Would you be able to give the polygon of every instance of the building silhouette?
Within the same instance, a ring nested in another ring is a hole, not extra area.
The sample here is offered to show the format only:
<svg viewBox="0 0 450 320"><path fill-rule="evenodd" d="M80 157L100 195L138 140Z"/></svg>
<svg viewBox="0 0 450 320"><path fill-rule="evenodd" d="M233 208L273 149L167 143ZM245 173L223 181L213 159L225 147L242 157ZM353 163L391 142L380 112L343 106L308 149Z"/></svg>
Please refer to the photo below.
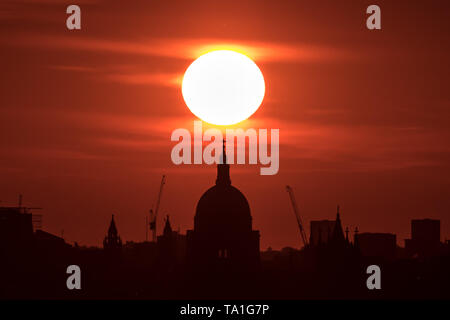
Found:
<svg viewBox="0 0 450 320"><path fill-rule="evenodd" d="M327 243L331 237L332 234L335 226L335 220L314 220L310 221L310 240L309 242L311 246L316 246L322 243Z"/></svg>
<svg viewBox="0 0 450 320"><path fill-rule="evenodd" d="M345 247L349 245L350 241L348 237L348 227L345 232L346 233L345 237L340 216L340 208L341 207L337 206L336 220L319 220L310 222L310 246L314 248L315 247Z"/></svg>
<svg viewBox="0 0 450 320"><path fill-rule="evenodd" d="M344 236L344 233L340 217L340 208L338 204L337 208L336 219L335 224L331 238L329 242L332 245L338 247L343 247L349 244L348 234L347 232L347 237Z"/></svg>
<svg viewBox="0 0 450 320"><path fill-rule="evenodd" d="M12 245L18 248L30 246L33 240L33 230L32 215L26 208L20 207L0 207L0 246L5 250L11 249Z"/></svg>
<svg viewBox="0 0 450 320"><path fill-rule="evenodd" d="M312 264L314 268L329 268L330 264L334 266L336 270L346 272L350 265L354 264L358 257L359 251L357 246L358 244L357 238L354 239L353 244L349 236L349 230L348 228L344 231L341 220L340 207L337 205L336 220L331 220L311 221L311 232L310 237L311 241L309 247L305 248L305 252L308 257L306 260L311 260Z"/></svg>
<svg viewBox="0 0 450 320"><path fill-rule="evenodd" d="M406 249L396 247L396 235L386 233L360 233L355 229L353 243L349 236L349 229L343 227L339 205L334 220L311 221L310 244L300 249L288 247L260 252L258 231L253 230L250 206L244 195L231 185L230 172L223 145L223 162L217 165L217 183L205 192L198 202L194 219L194 228L185 235L174 229L170 219L166 217L162 234L157 237L157 241L128 242L123 245L113 214L102 247L71 246L61 237L35 228L31 207L0 207L0 275L3 275L0 288L0 298L101 299L131 299L135 298L164 299L308 299L413 298L449 298L450 244L440 243L440 220L411 220L411 239L406 239ZM383 290L377 293L366 289L367 265L377 264L382 268ZM79 292L66 289L67 265L78 264L83 271L83 289Z"/></svg>
<svg viewBox="0 0 450 320"><path fill-rule="evenodd" d="M210 270L224 269L229 270L253 270L259 266L259 231L252 230L252 219L249 205L247 199L238 189L231 185L230 172L230 167L226 160L225 141L223 141L222 161L217 166L217 175L216 184L205 192L201 197L197 205L194 220L194 230L187 230L187 256L189 265L199 268L206 268Z"/></svg>
<svg viewBox="0 0 450 320"><path fill-rule="evenodd" d="M109 251L117 250L122 248L122 241L119 235L118 234L117 228L114 219L114 215L112 215L111 221L108 230L106 237L105 237L103 242L103 246L105 250L111 250Z"/></svg>
<svg viewBox="0 0 450 320"><path fill-rule="evenodd" d="M158 259L160 263L167 264L180 264L184 262L186 258L186 236L181 234L177 231L173 231L168 215L166 216L165 225L163 230L163 234L157 237L157 243Z"/></svg>
<svg viewBox="0 0 450 320"><path fill-rule="evenodd" d="M355 236L359 250L362 256L366 257L377 258L382 258L386 260L391 260L395 259L397 254L396 235L389 233L360 233Z"/></svg>
<svg viewBox="0 0 450 320"><path fill-rule="evenodd" d="M440 240L440 220L428 219L412 219L411 222L411 239L405 239L405 250L409 256L426 257L433 256L438 254L442 248Z"/></svg>

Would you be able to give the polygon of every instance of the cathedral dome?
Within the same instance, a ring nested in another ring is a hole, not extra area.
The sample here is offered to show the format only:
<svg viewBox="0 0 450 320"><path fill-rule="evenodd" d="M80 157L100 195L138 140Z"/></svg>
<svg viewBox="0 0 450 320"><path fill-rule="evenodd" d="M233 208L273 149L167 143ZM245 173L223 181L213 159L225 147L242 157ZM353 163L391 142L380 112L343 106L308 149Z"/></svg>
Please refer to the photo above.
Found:
<svg viewBox="0 0 450 320"><path fill-rule="evenodd" d="M229 171L229 164L227 164L225 149L225 141L222 150L223 161L217 167L217 174L216 185L207 190L202 196L197 204L196 213L194 220L194 230L209 233L228 234L251 231L252 227L250 208L247 200L243 194L236 188L232 186Z"/></svg>
<svg viewBox="0 0 450 320"><path fill-rule="evenodd" d="M224 140L221 160L217 166L217 177L215 186L208 189L201 197L197 204L194 222L194 230L187 230L187 256L190 265L198 267L202 270L214 270L218 271L231 270L254 270L259 264L260 252L259 243L259 231L252 230L252 219L249 204L246 198L238 189L231 185L230 167L226 160L225 145Z"/></svg>
<svg viewBox="0 0 450 320"><path fill-rule="evenodd" d="M203 231L224 232L235 232L251 230L251 217L250 208L247 200L243 194L236 188L230 185L221 185L219 184L212 187L205 192L200 199L197 205L194 226L195 230Z"/></svg>

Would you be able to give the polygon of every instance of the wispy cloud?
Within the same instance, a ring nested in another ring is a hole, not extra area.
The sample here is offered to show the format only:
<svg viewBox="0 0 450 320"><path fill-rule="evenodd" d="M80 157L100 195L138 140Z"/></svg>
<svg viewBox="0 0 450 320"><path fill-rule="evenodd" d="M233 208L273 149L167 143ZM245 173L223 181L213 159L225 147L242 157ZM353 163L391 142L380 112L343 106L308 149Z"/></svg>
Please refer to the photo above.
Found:
<svg viewBox="0 0 450 320"><path fill-rule="evenodd" d="M180 86L182 79L182 74L158 73L137 73L135 74L114 74L106 75L105 79L121 83L135 85L152 85L159 84L169 86Z"/></svg>
<svg viewBox="0 0 450 320"><path fill-rule="evenodd" d="M77 65L56 65L52 66L50 66L48 67L55 70L66 71L85 72L95 72L96 70L95 68Z"/></svg>
<svg viewBox="0 0 450 320"><path fill-rule="evenodd" d="M189 60L195 59L202 54L214 50L221 50L225 49L234 50L243 53L260 62L289 61L311 61L334 60L352 57L352 53L347 50L336 48L323 46L304 44L293 44L253 41L235 41L224 39L212 39L208 38L192 39L171 38L161 39L154 39L143 41L132 41L110 40L97 38L42 35L30 35L18 35L13 39L9 39L8 43L15 45L43 47L42 46L65 50L95 51L99 53L104 52L112 52L116 53L155 56Z"/></svg>
<svg viewBox="0 0 450 320"><path fill-rule="evenodd" d="M160 85L172 87L176 87L181 85L183 75L181 73L141 72L136 72L136 67L131 67L123 66L119 68L112 68L105 66L92 67L76 65L57 65L48 67L52 69L64 72L73 72L88 73L94 75L96 79L132 85Z"/></svg>

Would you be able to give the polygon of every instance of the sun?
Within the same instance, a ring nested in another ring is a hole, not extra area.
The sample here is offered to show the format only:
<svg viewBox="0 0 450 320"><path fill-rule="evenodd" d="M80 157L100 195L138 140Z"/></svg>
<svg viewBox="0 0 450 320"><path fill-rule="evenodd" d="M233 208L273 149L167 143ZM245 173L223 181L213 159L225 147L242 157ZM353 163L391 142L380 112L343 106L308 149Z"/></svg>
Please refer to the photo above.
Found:
<svg viewBox="0 0 450 320"><path fill-rule="evenodd" d="M182 94L186 104L192 113L205 122L216 125L231 125L242 121L250 117L259 107L263 100L265 92L265 83L263 75L260 69L250 58L243 54L229 50L217 50L205 54L196 59L187 69L184 75L182 83Z"/></svg>

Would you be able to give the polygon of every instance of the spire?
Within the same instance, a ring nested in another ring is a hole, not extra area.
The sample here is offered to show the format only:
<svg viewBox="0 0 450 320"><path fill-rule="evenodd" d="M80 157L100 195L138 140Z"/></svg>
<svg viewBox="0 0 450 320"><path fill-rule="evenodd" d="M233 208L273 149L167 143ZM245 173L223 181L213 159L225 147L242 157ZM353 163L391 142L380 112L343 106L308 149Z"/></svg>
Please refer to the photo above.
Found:
<svg viewBox="0 0 450 320"><path fill-rule="evenodd" d="M228 162L227 164L225 143L226 143L225 139L223 140L222 161L217 166L217 174L216 185L226 186L227 185L231 185L231 181L229 171L229 166Z"/></svg>
<svg viewBox="0 0 450 320"><path fill-rule="evenodd" d="M359 248L358 233L359 232L358 227L355 227L354 234L354 246L355 248Z"/></svg>
<svg viewBox="0 0 450 320"><path fill-rule="evenodd" d="M223 141L222 156L223 160L222 158L222 163L227 164L226 153L226 141L224 138Z"/></svg>
<svg viewBox="0 0 450 320"><path fill-rule="evenodd" d="M166 219L164 230L164 235L170 235L172 234L172 230L169 219L169 214L168 216L167 214Z"/></svg>
<svg viewBox="0 0 450 320"><path fill-rule="evenodd" d="M114 219L114 214L112 214L112 217L108 231L108 234L116 235L117 237L117 230Z"/></svg>
<svg viewBox="0 0 450 320"><path fill-rule="evenodd" d="M107 235L106 236L103 243L105 249L119 248L122 246L122 242L120 237L118 234L117 228L114 219L114 215L113 213Z"/></svg>
<svg viewBox="0 0 450 320"><path fill-rule="evenodd" d="M348 235L349 233L349 229L347 225L345 232L346 236L346 240L347 244L349 241Z"/></svg>
<svg viewBox="0 0 450 320"><path fill-rule="evenodd" d="M343 231L340 218L340 214L339 210L340 208L338 204L337 209L336 219L335 226L333 231L332 240L336 243L341 243L345 240Z"/></svg>

